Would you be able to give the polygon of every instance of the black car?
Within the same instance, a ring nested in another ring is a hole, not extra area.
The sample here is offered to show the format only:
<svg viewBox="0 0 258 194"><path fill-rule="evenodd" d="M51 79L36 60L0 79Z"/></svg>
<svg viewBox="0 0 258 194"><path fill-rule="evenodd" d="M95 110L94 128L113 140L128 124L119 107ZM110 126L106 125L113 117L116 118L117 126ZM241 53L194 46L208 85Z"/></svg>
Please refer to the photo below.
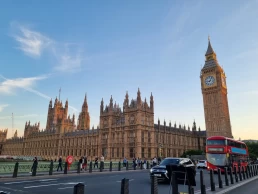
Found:
<svg viewBox="0 0 258 194"><path fill-rule="evenodd" d="M166 159L162 160L160 164L151 168L150 171L150 177L152 176L156 176L159 182L160 181L169 181L171 177L169 177L169 174L167 170L167 165L172 165L175 167L172 169L176 169L176 171L180 171L185 172L185 167L192 168L194 172L194 177L196 174L196 168L193 162L188 158L164 158Z"/></svg>

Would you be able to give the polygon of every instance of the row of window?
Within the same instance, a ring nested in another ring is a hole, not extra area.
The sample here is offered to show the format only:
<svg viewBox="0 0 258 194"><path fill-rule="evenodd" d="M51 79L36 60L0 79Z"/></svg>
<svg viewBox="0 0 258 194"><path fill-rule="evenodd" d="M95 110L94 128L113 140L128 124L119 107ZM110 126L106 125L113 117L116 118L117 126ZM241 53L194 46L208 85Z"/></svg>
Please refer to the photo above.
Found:
<svg viewBox="0 0 258 194"><path fill-rule="evenodd" d="M207 145L226 145L238 148L246 149L246 145L242 143L233 141L231 140L207 140Z"/></svg>

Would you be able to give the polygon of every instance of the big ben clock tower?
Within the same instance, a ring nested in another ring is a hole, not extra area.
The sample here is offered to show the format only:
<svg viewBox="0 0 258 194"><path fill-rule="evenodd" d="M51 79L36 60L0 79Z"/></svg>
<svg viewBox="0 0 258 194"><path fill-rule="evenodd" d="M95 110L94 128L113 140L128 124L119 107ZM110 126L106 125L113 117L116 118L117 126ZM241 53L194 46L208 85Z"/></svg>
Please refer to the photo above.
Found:
<svg viewBox="0 0 258 194"><path fill-rule="evenodd" d="M226 77L225 73L223 69L219 64L217 60L216 54L213 49L210 42L210 38L209 37L207 52L206 50L205 59L206 57L205 63L201 71L201 86L203 97L204 109L206 128L207 137L214 136L224 136L232 138L232 133L231 128L229 111L227 93Z"/></svg>

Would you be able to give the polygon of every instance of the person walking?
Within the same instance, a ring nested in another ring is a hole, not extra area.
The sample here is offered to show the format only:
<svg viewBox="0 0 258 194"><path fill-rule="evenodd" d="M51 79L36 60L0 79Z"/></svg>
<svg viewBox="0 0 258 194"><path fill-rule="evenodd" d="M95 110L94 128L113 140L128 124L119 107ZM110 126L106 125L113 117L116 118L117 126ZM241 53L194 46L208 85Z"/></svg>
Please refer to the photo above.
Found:
<svg viewBox="0 0 258 194"><path fill-rule="evenodd" d="M98 169L98 157L95 157L94 166L95 169L97 167Z"/></svg>
<svg viewBox="0 0 258 194"><path fill-rule="evenodd" d="M37 169L38 162L37 158L36 156L33 160L33 164L31 168L31 172L30 172L31 174L36 167Z"/></svg>
<svg viewBox="0 0 258 194"><path fill-rule="evenodd" d="M62 171L62 158L61 155L58 161L58 165L57 170L58 172L60 167L61 171Z"/></svg>

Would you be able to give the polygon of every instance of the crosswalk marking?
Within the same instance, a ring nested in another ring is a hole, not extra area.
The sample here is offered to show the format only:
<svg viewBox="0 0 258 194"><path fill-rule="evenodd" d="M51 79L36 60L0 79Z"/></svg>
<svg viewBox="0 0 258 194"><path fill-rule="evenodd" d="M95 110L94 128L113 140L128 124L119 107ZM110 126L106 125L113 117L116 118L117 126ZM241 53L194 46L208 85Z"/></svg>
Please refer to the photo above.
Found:
<svg viewBox="0 0 258 194"><path fill-rule="evenodd" d="M73 187L66 187L62 188L57 188L61 190L63 189L66 189L75 188Z"/></svg>
<svg viewBox="0 0 258 194"><path fill-rule="evenodd" d="M130 179L129 181L134 181L134 179ZM121 182L121 180L119 181L115 181L117 182Z"/></svg>
<svg viewBox="0 0 258 194"><path fill-rule="evenodd" d="M40 182L44 182L56 180L58 179L41 179L41 180L27 181L12 182L3 183L7 185L16 184L27 183Z"/></svg>
<svg viewBox="0 0 258 194"><path fill-rule="evenodd" d="M42 185L28 186L23 188L28 189L33 188L44 187L52 186L61 185L74 185L78 184L78 182L74 183L76 182L73 182L69 183L62 183L48 184Z"/></svg>

